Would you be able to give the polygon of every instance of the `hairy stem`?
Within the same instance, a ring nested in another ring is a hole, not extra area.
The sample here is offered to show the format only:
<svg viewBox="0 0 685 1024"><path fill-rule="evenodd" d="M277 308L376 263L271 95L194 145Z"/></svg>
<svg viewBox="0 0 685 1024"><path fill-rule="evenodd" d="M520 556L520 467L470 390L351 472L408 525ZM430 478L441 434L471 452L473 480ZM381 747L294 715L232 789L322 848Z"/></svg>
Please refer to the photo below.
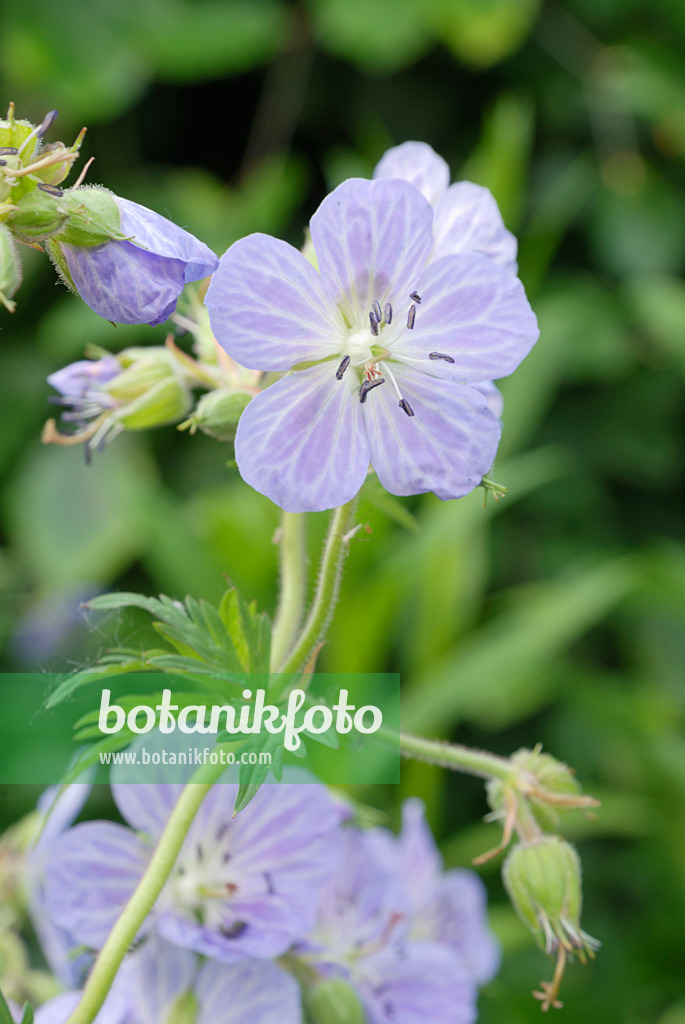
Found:
<svg viewBox="0 0 685 1024"><path fill-rule="evenodd" d="M65 1024L90 1024L102 1007L123 959L134 940L141 926L154 904L170 874L190 827L205 796L226 766L206 765L197 770L182 792L159 839L147 868L101 949L85 984L82 998Z"/></svg>
<svg viewBox="0 0 685 1024"><path fill-rule="evenodd" d="M300 626L304 605L306 574L305 513L290 513L283 511L281 521L280 550L280 565L281 569L279 602L273 627L271 653L271 665L273 671L284 661L292 647L298 627Z"/></svg>
<svg viewBox="0 0 685 1024"><path fill-rule="evenodd" d="M400 731L392 738L399 744L401 752L404 756L426 761L448 769L456 770L486 778L496 778L507 781L516 778L517 769L506 759L486 751L475 750L462 745L449 743L445 741L424 739Z"/></svg>
<svg viewBox="0 0 685 1024"><path fill-rule="evenodd" d="M288 673L295 672L302 669L315 651L317 645L322 639L333 612L338 596L343 564L349 545L349 536L355 512L357 497L335 510L332 516L324 548L318 581L312 606L303 628L290 654L278 668L279 672Z"/></svg>

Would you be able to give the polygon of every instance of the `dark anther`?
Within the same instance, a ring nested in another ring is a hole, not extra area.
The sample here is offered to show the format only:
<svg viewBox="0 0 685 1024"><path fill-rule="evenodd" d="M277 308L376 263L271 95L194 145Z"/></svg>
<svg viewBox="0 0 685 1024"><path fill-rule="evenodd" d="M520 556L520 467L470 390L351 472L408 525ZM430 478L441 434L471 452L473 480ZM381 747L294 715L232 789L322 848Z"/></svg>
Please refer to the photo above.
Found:
<svg viewBox="0 0 685 1024"><path fill-rule="evenodd" d="M236 938L243 934L247 927L247 923L243 921L237 920L230 925L220 925L219 930L222 935L227 938Z"/></svg>
<svg viewBox="0 0 685 1024"><path fill-rule="evenodd" d="M38 189L56 197L62 197L64 193L63 194L63 190L49 183L38 183Z"/></svg>
<svg viewBox="0 0 685 1024"><path fill-rule="evenodd" d="M455 362L454 358L447 354L442 353L438 352L430 352L429 355L429 359L434 360L443 360L449 363L453 363Z"/></svg>
<svg viewBox="0 0 685 1024"><path fill-rule="evenodd" d="M391 322L393 313L392 306L390 303L386 303L384 311L384 315L385 323L389 325Z"/></svg>
<svg viewBox="0 0 685 1024"><path fill-rule="evenodd" d="M406 399L402 398L399 402L399 406L409 417L413 417L415 414L409 403Z"/></svg>
<svg viewBox="0 0 685 1024"><path fill-rule="evenodd" d="M196 854L198 862L202 862L204 858L204 851L202 846L199 842L196 846Z"/></svg>
<svg viewBox="0 0 685 1024"><path fill-rule="evenodd" d="M370 325L373 336L378 336L378 323L375 318L373 311L370 311L369 314Z"/></svg>
<svg viewBox="0 0 685 1024"><path fill-rule="evenodd" d="M341 380L344 374L350 363L350 359L349 355L345 355L342 360L337 370L335 375L337 380Z"/></svg>
<svg viewBox="0 0 685 1024"><path fill-rule="evenodd" d="M377 323L380 323L382 319L382 314L380 305L376 300L372 305L372 309L373 315Z"/></svg>
<svg viewBox="0 0 685 1024"><path fill-rule="evenodd" d="M46 115L37 132L38 137L42 137L48 130L57 118L58 114L58 110L52 110Z"/></svg>
<svg viewBox="0 0 685 1024"><path fill-rule="evenodd" d="M418 304L421 304L422 300L420 295L415 291L413 291L409 296L412 300Z"/></svg>
<svg viewBox="0 0 685 1024"><path fill-rule="evenodd" d="M0 150L0 155L17 155L19 150L15 147L2 147Z"/></svg>
<svg viewBox="0 0 685 1024"><path fill-rule="evenodd" d="M231 825L227 822L223 822L219 827L216 832L216 840L219 841L222 839L229 829Z"/></svg>
<svg viewBox="0 0 685 1024"><path fill-rule="evenodd" d="M416 315L416 305L411 305L408 312L407 319L407 325L408 329L413 329L414 327Z"/></svg>
<svg viewBox="0 0 685 1024"><path fill-rule="evenodd" d="M275 892L275 888L271 876L268 872L264 872L263 877L267 887L268 894L273 895Z"/></svg>
<svg viewBox="0 0 685 1024"><path fill-rule="evenodd" d="M362 384L359 391L359 399L361 404L365 403L367 395L371 390L385 382L384 378L381 377L371 381L365 380Z"/></svg>

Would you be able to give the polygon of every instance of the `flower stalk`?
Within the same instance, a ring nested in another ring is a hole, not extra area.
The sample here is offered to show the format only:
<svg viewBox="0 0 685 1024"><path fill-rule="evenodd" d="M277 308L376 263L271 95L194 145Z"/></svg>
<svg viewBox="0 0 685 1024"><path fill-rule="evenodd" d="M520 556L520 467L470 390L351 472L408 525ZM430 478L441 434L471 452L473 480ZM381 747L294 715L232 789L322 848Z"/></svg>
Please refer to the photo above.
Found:
<svg viewBox="0 0 685 1024"><path fill-rule="evenodd" d="M172 870L190 827L205 797L226 766L220 764L201 766L185 787L168 820L145 872L109 935L98 955L84 987L82 998L65 1024L91 1024L104 1003L121 963L163 888Z"/></svg>
<svg viewBox="0 0 685 1024"><path fill-rule="evenodd" d="M304 608L306 573L305 513L290 513L283 511L279 531L280 563L281 573L279 601L273 627L271 655L271 663L273 670L285 660L291 649L297 631L300 625Z"/></svg>

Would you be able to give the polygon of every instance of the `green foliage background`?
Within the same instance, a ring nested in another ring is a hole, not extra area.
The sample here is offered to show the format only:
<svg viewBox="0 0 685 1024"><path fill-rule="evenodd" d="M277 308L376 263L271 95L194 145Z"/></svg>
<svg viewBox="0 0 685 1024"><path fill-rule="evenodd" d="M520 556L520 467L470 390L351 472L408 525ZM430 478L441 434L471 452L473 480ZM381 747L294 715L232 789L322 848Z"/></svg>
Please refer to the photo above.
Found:
<svg viewBox="0 0 685 1024"><path fill-rule="evenodd" d="M563 0L306 0L293 4L275 0L6 0L0 14L2 96L34 123L55 106L61 116L51 136L69 140L88 123L84 154L97 157L89 177L184 224L219 252L244 233L267 230L301 245L304 224L326 192L350 174L367 176L386 148L410 138L427 141L450 162L454 177L489 185L520 242L520 271L541 325L541 341L520 370L505 384L504 436L494 476L510 488L507 500L482 512L479 494L448 504L429 496L403 503L413 517L399 523L369 503L360 512L368 528L352 544L339 611L318 667L325 671L401 671L406 726L506 753L537 741L576 768L585 788L604 801L596 821L570 817L565 834L578 843L585 868L585 928L605 943L594 965L569 969L562 1020L684 1024L685 902L685 531L683 519L683 377L685 373L685 202L682 189L685 148L685 7L676 0ZM164 329L111 327L58 286L46 257L26 249L18 312L3 318L0 340L1 618L5 670L82 666L114 640L145 646L147 623L109 615L85 624L74 611L85 595L111 588L219 598L227 575L266 611L274 607L276 509L225 466L231 451L209 439L168 430L120 438L87 468L78 449L42 449L39 428L48 415L46 376L96 343L112 349L164 341ZM396 820L400 794L421 793L449 865L462 864L496 842L496 827L479 822L486 810L479 782L410 764L402 788L365 794ZM530 991L549 968L504 900L495 861L483 869L505 955L503 971L481 996L481 1022L515 1024L539 1019ZM10 819L34 802L33 792L3 791L4 816ZM327 517L313 516L312 565Z"/></svg>

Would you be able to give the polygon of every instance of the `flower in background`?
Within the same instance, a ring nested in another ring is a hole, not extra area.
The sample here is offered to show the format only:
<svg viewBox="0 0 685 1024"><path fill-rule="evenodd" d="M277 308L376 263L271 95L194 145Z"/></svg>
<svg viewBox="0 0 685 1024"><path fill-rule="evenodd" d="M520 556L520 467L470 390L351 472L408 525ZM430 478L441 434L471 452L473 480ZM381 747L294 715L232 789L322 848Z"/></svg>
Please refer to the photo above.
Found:
<svg viewBox="0 0 685 1024"><path fill-rule="evenodd" d="M385 829L374 829L368 835L368 841L373 847L375 856L400 882L411 909L408 921L409 933L412 938L437 941L451 947L457 954L467 976L476 984L484 984L493 978L500 964L500 947L486 923L486 889L474 871L463 869L443 870L443 863L430 830L426 824L423 803L418 798L405 801L402 810L402 830L397 838Z"/></svg>
<svg viewBox="0 0 685 1024"><path fill-rule="evenodd" d="M301 1024L302 1015L299 988L295 979L273 962L248 960L235 965L226 965L211 961L201 964L198 957L189 951L154 938L126 957L111 991L93 1024L167 1024L185 1000L195 1011L186 1018L201 1024ZM61 994L39 1008L36 1013L36 1024L64 1024L80 999L81 992L69 991ZM177 1019L185 1019L181 1012Z"/></svg>
<svg viewBox="0 0 685 1024"><path fill-rule="evenodd" d="M379 853L376 830L369 833L347 828L342 842L341 862L335 874L323 887L317 924L295 953L305 967L324 979L347 983L363 1005L369 1024L415 1024L419 1021L429 1021L433 1024L468 1024L475 1019L476 981L458 951L451 944L412 935L413 914L416 909L400 872ZM464 944L480 941L479 931L485 929L484 921L474 918L463 937ZM398 841L389 833L383 833L390 845ZM314 983L311 990L316 995L318 986Z"/></svg>
<svg viewBox="0 0 685 1024"><path fill-rule="evenodd" d="M186 284L210 276L217 267L217 257L205 244L166 218L132 201L123 199L97 187L85 186L63 193L56 201L69 208L70 216L65 228L46 240L45 245L64 283L79 295L99 315L115 323L156 325L165 321L175 309L177 299Z"/></svg>
<svg viewBox="0 0 685 1024"><path fill-rule="evenodd" d="M433 259L433 208L419 190L405 180L347 180L325 199L311 221L311 239L319 272L294 247L266 235L254 234L235 243L222 258L206 295L211 324L219 342L241 365L266 371L291 372L254 398L238 425L235 446L237 466L246 481L288 511L316 511L342 505L359 491L371 462L384 488L398 496L433 491L442 499L461 497L478 485L493 463L501 427L478 384L511 374L539 336L536 321L518 278L479 252L454 252Z"/></svg>
<svg viewBox="0 0 685 1024"><path fill-rule="evenodd" d="M208 794L193 824L168 881L141 933L159 935L173 943L229 964L248 957L265 958L280 955L312 925L316 911L312 892L334 868L335 835L342 813L322 786L309 784L265 785L235 819L231 816L237 786L219 783ZM153 849L182 787L170 784L114 785L111 789L120 812L132 828L110 822L90 822L77 825L57 839L46 869L47 908L54 922L87 947L99 948L148 864Z"/></svg>
<svg viewBox="0 0 685 1024"><path fill-rule="evenodd" d="M488 188L466 181L449 184L450 174L448 164L426 143L409 141L387 151L376 166L373 175L374 179L401 179L409 181L422 192L434 208L433 236L434 241L431 259L458 252L480 252L516 275L517 239L506 228L495 200Z"/></svg>

